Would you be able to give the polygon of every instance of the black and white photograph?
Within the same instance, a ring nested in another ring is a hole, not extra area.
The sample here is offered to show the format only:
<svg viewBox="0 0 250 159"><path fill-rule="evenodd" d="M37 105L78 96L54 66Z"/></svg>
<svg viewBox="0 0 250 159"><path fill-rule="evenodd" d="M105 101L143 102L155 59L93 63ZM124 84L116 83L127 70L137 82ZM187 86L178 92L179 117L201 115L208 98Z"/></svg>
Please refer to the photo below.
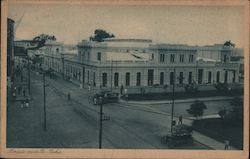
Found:
<svg viewBox="0 0 250 159"><path fill-rule="evenodd" d="M0 70L6 72L5 84L6 100L6 148L18 153L18 149L31 149L35 148L44 149L90 149L97 150L104 149L139 150L143 149L152 150L222 150L226 152L238 150L243 151L248 141L244 141L245 123L247 118L243 114L250 110L245 101L248 78L246 62L249 52L245 49L248 41L245 30L250 26L245 25L247 10L245 5L202 5L172 5L128 4L108 3L102 4L94 3L90 4L78 3L67 4L61 3L24 3L8 1L7 20L7 38L6 55L0 57L6 59L6 67Z"/></svg>

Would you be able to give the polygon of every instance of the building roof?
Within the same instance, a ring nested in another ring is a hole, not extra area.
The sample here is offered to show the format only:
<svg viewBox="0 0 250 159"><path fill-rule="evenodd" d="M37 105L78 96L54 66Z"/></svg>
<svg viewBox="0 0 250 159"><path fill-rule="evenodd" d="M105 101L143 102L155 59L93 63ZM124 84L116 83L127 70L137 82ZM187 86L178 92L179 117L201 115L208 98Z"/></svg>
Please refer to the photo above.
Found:
<svg viewBox="0 0 250 159"><path fill-rule="evenodd" d="M125 38L127 39L123 38L125 39L117 38L108 38L104 39L104 42L133 42L148 43L152 43L152 40L150 39L139 39Z"/></svg>
<svg viewBox="0 0 250 159"><path fill-rule="evenodd" d="M110 60L117 61L149 61L151 56L149 56L151 55L147 53L143 53L129 52L124 53L122 52L106 52L106 60L112 61Z"/></svg>

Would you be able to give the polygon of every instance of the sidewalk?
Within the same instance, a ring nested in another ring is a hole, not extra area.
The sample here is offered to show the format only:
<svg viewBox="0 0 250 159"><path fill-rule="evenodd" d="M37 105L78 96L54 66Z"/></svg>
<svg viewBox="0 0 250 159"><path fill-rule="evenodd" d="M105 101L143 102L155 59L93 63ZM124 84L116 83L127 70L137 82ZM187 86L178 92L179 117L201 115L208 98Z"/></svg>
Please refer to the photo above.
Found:
<svg viewBox="0 0 250 159"><path fill-rule="evenodd" d="M196 131L193 131L193 138L198 142L212 149L219 150L224 150L224 143L222 143L214 139L200 133ZM192 126L192 124L195 119L194 117L183 117L183 124L190 126ZM203 119L216 118L221 117L217 114L212 114L214 115L205 115L201 118ZM170 116L170 113L163 112L159 111L151 110L147 110L150 111L155 111L153 112L157 113ZM229 150L235 150L237 149L229 145ZM179 120L178 116L174 116L174 120L177 121ZM124 101L120 101L124 103L126 102ZM141 106L137 105L140 107L144 107L141 105ZM131 104L130 106L132 106ZM139 107L138 109L140 109Z"/></svg>
<svg viewBox="0 0 250 159"><path fill-rule="evenodd" d="M223 96L217 96L213 97L209 97L195 98L183 99L179 99L175 100L175 103L184 103L193 102L197 100L202 101L218 101L228 99L233 99L233 97ZM146 100L142 101L129 101L126 103L133 104L149 105L160 104L167 104L172 103L172 100L156 100L158 101L154 100L153 101L151 100Z"/></svg>
<svg viewBox="0 0 250 159"><path fill-rule="evenodd" d="M194 130L192 135L195 140L204 145L207 145L205 146L212 148L210 149L219 150L224 150L224 148L225 144L212 138L202 134L196 131L195 132ZM191 118L193 117L185 117L184 119L183 117L183 122L185 125L192 126L192 124L194 120L194 119ZM217 114L213 114L215 115L211 115L203 116L202 119L215 118L216 118L220 115ZM230 146L229 146L228 150L237 150L237 148ZM178 117L174 117L175 120L178 121Z"/></svg>

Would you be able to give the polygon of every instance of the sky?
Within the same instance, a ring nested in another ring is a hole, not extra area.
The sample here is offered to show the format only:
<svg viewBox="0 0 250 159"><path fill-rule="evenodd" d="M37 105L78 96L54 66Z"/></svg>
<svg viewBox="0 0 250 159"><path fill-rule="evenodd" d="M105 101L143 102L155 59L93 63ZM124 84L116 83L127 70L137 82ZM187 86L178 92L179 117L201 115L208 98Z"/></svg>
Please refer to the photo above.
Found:
<svg viewBox="0 0 250 159"><path fill-rule="evenodd" d="M243 47L244 41L244 12L243 7L239 6L189 6L145 5L84 5L40 4L10 4L8 12L8 17L12 18L16 23L15 40L28 39L32 39L36 36L42 33L53 35L60 41L66 44L76 44L82 40L87 39L93 34L95 29L102 29L114 34L118 38L144 38L151 39L157 43L181 44L196 45L209 45L223 43L227 40L231 40L238 47Z"/></svg>

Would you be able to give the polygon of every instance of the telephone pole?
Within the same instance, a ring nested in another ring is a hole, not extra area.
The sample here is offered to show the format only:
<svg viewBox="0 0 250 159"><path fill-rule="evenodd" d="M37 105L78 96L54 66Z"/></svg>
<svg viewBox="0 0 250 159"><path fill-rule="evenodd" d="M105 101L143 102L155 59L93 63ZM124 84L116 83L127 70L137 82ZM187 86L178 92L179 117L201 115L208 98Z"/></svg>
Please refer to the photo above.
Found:
<svg viewBox="0 0 250 159"><path fill-rule="evenodd" d="M43 80L44 94L44 131L48 130L47 129L46 124L46 95L45 86L46 88L45 81L45 73L43 73Z"/></svg>
<svg viewBox="0 0 250 159"><path fill-rule="evenodd" d="M112 91L113 87L112 89L113 83L113 59L111 62L111 94L112 92Z"/></svg>
<svg viewBox="0 0 250 159"><path fill-rule="evenodd" d="M103 113L103 108L102 97L99 98L100 110L100 119L99 134L99 149L103 148L102 147L102 119L103 121L102 117Z"/></svg>
<svg viewBox="0 0 250 159"><path fill-rule="evenodd" d="M172 100L171 115L171 132L172 134L173 127L173 123L174 109L175 95L175 84L176 76L175 67L174 69L173 81L172 96Z"/></svg>
<svg viewBox="0 0 250 159"><path fill-rule="evenodd" d="M28 88L29 96L31 94L30 81L30 60L27 54L28 66Z"/></svg>

